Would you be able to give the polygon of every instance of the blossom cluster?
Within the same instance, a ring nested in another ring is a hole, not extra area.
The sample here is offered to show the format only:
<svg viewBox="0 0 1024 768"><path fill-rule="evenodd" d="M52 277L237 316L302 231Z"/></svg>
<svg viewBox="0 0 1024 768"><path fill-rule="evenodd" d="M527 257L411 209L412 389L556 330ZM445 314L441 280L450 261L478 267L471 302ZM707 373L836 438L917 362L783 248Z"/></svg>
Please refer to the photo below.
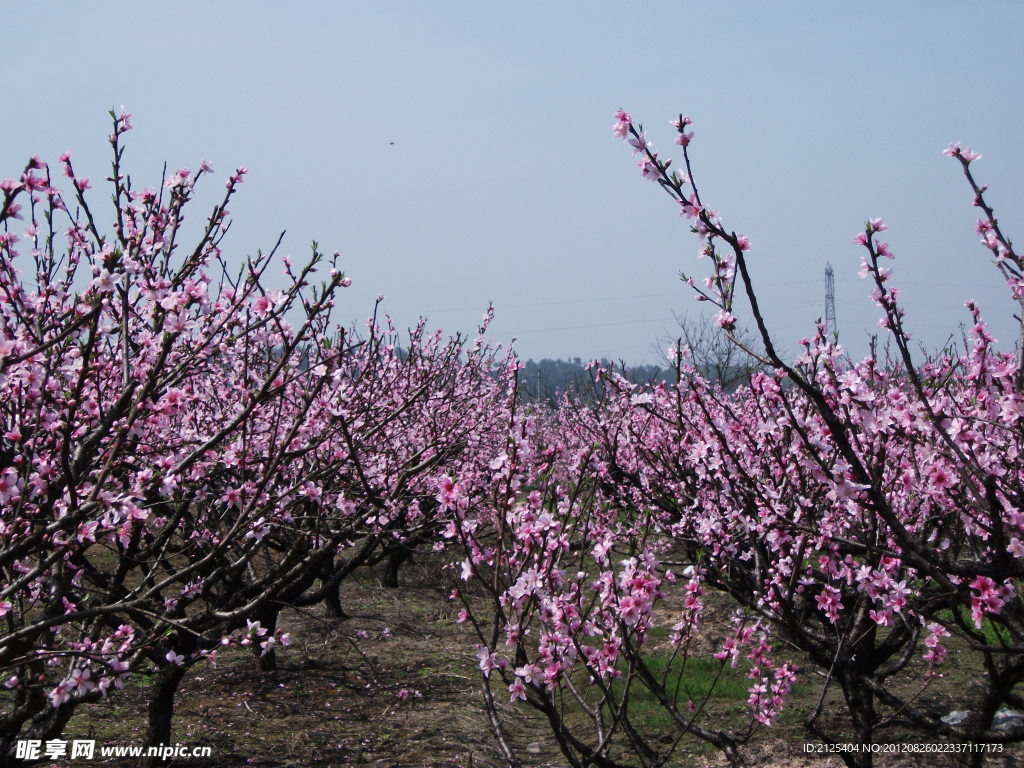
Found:
<svg viewBox="0 0 1024 768"><path fill-rule="evenodd" d="M756 729L775 722L803 668L808 683L840 688L848 705L847 734L819 730L820 708L806 722L817 737L870 743L889 722L958 740L1024 739L1024 728L993 724L997 709L1016 706L1024 623L1019 585L1024 572L1024 419L1024 351L1000 351L975 303L966 304L971 321L961 347L921 360L914 350L892 268L893 250L878 237L888 229L882 218L871 218L853 240L862 251L861 270L893 346L855 362L820 324L793 361L781 359L765 326L746 264L752 246L703 202L690 172L691 118L674 120L687 173L677 172L655 152L642 126L620 109L612 133L629 144L643 176L659 183L681 208L711 265L703 287L686 277L697 298L718 306L717 326L740 344L733 295L745 295L760 337L759 370L736 391L725 391L677 354L677 383L637 386L612 368L592 367L597 403L568 396L554 412L517 412L501 459L476 475L451 476L465 523L456 531L466 553L462 573L491 599L481 610L460 590L464 619L478 632L480 668L496 734L503 741L496 691L544 713L570 763L607 760L617 744L651 766L669 758L664 746L687 734L706 740L737 761L737 749ZM680 694L695 658L701 657L749 677L747 724L717 718L712 694L699 701ZM1016 300L1021 301L1021 264L970 169L978 154L955 145L946 153L959 160L983 215L977 231ZM956 707L983 714L953 726L945 718L947 703L927 696L929 687L947 669L952 642L970 650L985 673L979 685L958 692ZM642 695L659 703L667 715L668 734L634 717L629 701ZM709 605L735 604L734 624L717 645L707 642L722 629L708 622Z"/></svg>
<svg viewBox="0 0 1024 768"><path fill-rule="evenodd" d="M246 647L267 667L291 637L276 626L284 607L323 604L340 614L338 586L355 571L424 546L453 552L460 622L472 636L487 711L502 751L515 761L503 728L504 698L541 711L570 764L612 764L610 755L633 754L643 766L665 764L683 736L704 740L736 763L743 742L778 719L798 681L841 689L849 711L846 740L869 744L888 722L963 741L1023 740L1024 724L995 727L995 712L1019 701L1024 623L1019 585L1024 573L1024 352L1002 352L974 302L962 349L916 358L880 218L869 219L854 240L892 351L853 361L820 324L793 360L782 360L766 328L747 267L752 245L703 202L690 169L691 118L673 120L684 172L657 154L642 127L620 109L612 132L630 145L641 173L672 196L710 267L702 284L685 277L696 297L717 307L716 327L741 345L735 296L745 296L760 337L759 370L730 392L676 353L676 382L636 385L613 366L592 365L593 397L567 396L555 407L527 405L517 396L518 361L487 346L488 310L473 341L417 327L400 335L378 305L363 328L333 327L330 310L351 279L317 247L302 267L275 248L237 264L224 252L230 202L248 172L238 168L189 248L181 227L198 183L214 173L210 164L176 170L156 188L137 189L121 166L130 115L112 114L114 224L107 234L90 208L92 184L61 155L67 193L37 157L15 178L0 181L0 668L7 692L0 718L0 752L19 735L58 728L78 706L115 693L136 673L156 673L151 714L196 663L216 664L219 648ZM1015 300L1024 303L1024 267L972 174L977 152L952 144L981 214L976 231ZM958 706L980 714L952 726L928 689L948 668L953 647L974 656L983 679L958 693ZM744 717L724 717L714 687L727 678L745 681ZM638 700L662 708L665 718L644 718ZM708 691L696 684L713 670Z"/></svg>
<svg viewBox="0 0 1024 768"><path fill-rule="evenodd" d="M214 171L205 161L198 172L180 168L159 187L138 189L121 166L130 117L113 114L113 232L106 232L91 206L90 183L76 174L69 152L59 159L71 191L63 193L44 162L33 157L19 178L0 181L0 669L14 697L4 700L0 749L15 737L122 687L130 674L155 671L170 691L195 663L213 662L223 646L252 647L265 665L291 639L275 627L282 607L337 601L338 584L357 567L379 561L412 542L431 538L452 514L434 499L440 467L455 475L489 449L512 380L484 339L490 311L475 342L428 333L424 324L401 336L377 307L364 328L333 327L330 311L348 280L339 259L314 250L302 267L275 248L235 263L223 251L230 202L247 171L234 171L194 243L186 244L182 225L197 185Z"/></svg>

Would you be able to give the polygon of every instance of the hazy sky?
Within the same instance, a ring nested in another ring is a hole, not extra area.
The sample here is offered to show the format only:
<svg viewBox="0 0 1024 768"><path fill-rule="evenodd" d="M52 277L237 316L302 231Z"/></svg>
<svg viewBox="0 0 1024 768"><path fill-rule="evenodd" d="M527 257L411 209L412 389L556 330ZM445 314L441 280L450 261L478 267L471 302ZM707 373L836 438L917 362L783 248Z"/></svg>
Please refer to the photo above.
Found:
<svg viewBox="0 0 1024 768"><path fill-rule="evenodd" d="M962 140L985 155L975 166L1009 232L1024 239L1024 154L1021 149L1024 4L1017 2L514 2L246 2L8 4L4 9L5 95L0 126L0 177L14 176L31 153L51 161L70 147L79 173L97 181L108 173L108 108L124 104L134 117L125 160L139 186L158 184L162 163L195 169L204 157L216 165L209 202L235 165L251 170L232 209L235 222L226 250L240 258L287 230L286 251L301 258L311 240L343 253L353 286L345 292L338 320L366 317L378 292L398 324L409 325L421 314L448 331L473 328L490 300L497 306L492 338L505 345L514 335L521 357L608 357L653 362L653 341L671 331L673 313L701 309L678 279L679 269L703 276L694 238L666 195L638 173L627 147L611 137L612 113L621 106L646 125L657 150L673 150L670 119L681 111L695 118L694 169L705 203L720 211L727 226L748 235L767 316L780 343L791 350L824 311L824 262L835 266L840 339L859 355L878 315L857 272L860 252L850 241L867 217L884 216L911 327L927 346L939 345L967 316L961 300L979 299L998 338L1012 344L1012 304L973 232L976 215L956 164L939 153L951 140Z"/></svg>

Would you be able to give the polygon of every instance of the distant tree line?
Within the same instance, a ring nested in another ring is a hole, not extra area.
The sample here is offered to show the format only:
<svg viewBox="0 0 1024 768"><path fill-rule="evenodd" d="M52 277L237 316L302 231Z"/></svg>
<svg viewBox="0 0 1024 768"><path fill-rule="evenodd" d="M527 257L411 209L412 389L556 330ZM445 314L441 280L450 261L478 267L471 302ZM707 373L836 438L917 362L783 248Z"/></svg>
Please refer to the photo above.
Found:
<svg viewBox="0 0 1024 768"><path fill-rule="evenodd" d="M720 384L725 391L730 392L748 383L752 374L763 369L760 346L749 332L739 329L733 333L744 343L742 347L731 341L721 329L703 315L695 318L680 315L676 317L679 328L676 338L666 338L658 342L659 352L666 356L666 366L650 364L628 367L621 363L614 366L610 360L586 361L580 358L527 360L520 372L519 395L526 402L545 402L555 404L566 392L587 398L596 394L596 385L588 369L590 362L596 362L603 368L616 367L628 381L638 384L660 381L668 383L676 381L679 372L669 359L680 352L687 370L698 373L705 380Z"/></svg>
<svg viewBox="0 0 1024 768"><path fill-rule="evenodd" d="M543 358L539 362L529 358L520 372L519 394L524 401L532 403L543 402L554 404L566 393L572 393L586 398L593 392L596 386L588 369L590 361L585 361L578 357L567 360ZM623 370L627 379L635 383L658 381L670 382L675 380L677 374L673 368L654 365L641 365ZM613 367L610 361L602 359L598 361L603 368Z"/></svg>

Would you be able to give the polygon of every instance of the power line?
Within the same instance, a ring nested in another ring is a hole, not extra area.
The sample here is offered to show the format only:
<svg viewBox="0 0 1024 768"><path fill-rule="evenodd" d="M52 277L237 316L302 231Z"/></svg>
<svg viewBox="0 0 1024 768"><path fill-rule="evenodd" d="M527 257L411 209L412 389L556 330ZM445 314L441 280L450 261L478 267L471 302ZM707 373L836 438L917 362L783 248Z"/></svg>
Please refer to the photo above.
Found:
<svg viewBox="0 0 1024 768"><path fill-rule="evenodd" d="M518 303L510 303L496 302L495 307L498 312L507 309L555 306L573 304L604 303L614 301L627 301L641 299L674 297L684 299L692 299L691 295L682 289L677 291L638 294L622 296L599 296L583 297L567 299L563 298L550 300ZM470 306L424 309L417 311L398 311L390 313L394 316L469 311L477 311L483 306L478 304ZM787 281L757 283L759 286L769 288L813 283L815 280L791 280Z"/></svg>

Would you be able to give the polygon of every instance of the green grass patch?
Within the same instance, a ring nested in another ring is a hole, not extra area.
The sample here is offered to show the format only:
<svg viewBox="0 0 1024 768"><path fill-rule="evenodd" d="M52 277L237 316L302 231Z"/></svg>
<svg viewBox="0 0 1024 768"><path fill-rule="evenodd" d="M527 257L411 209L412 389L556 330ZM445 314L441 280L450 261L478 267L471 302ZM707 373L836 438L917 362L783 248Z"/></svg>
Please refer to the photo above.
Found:
<svg viewBox="0 0 1024 768"><path fill-rule="evenodd" d="M1015 644L1008 630L990 619L983 616L980 631L984 637L986 645L994 646L1011 645ZM972 629L977 629L968 609L964 606L958 606L957 610L964 625ZM948 625L955 624L953 609L944 609L935 615L942 622Z"/></svg>
<svg viewBox="0 0 1024 768"><path fill-rule="evenodd" d="M735 668L708 657L690 657L683 666L681 658L665 654L651 654L645 660L648 669L683 716L687 717L690 703L703 709L701 717L712 715L716 718L724 717L727 721L736 718L735 725L741 727L748 711L747 700L752 682L746 675L748 670L739 665ZM629 690L628 708L630 723L650 734L674 734L678 732L678 725L656 695L638 679L634 679ZM621 678L612 682L611 689L616 701L620 701L626 682Z"/></svg>

